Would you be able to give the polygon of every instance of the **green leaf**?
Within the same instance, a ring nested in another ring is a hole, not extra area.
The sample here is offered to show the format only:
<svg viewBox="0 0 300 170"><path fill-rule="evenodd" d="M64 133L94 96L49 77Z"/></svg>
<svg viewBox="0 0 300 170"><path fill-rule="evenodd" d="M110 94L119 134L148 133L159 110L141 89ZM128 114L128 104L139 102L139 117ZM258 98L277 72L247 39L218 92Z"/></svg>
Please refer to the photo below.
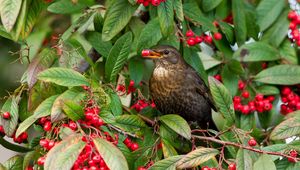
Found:
<svg viewBox="0 0 300 170"><path fill-rule="evenodd" d="M78 104L84 99L84 96L87 95L83 92L81 87L77 87L79 88L72 88L66 91L56 98L51 109L51 121L54 122L63 119L65 116L62 111L63 110L64 102L72 100L74 102ZM77 117L73 117L74 119L79 118Z"/></svg>
<svg viewBox="0 0 300 170"><path fill-rule="evenodd" d="M129 70L130 80L133 80L135 83L135 85L139 85L137 84L142 81L144 73L144 66L145 68L143 61L139 59L140 60L137 60L133 59L129 61Z"/></svg>
<svg viewBox="0 0 300 170"><path fill-rule="evenodd" d="M60 14L70 14L78 12L87 7L86 1L84 0L79 0L76 2L75 2L68 0L60 0L62 1L57 1L51 4L47 9L50 12Z"/></svg>
<svg viewBox="0 0 300 170"><path fill-rule="evenodd" d="M201 60L203 64L205 70L207 70L216 66L222 63L222 62L207 54L203 52L200 52L198 53Z"/></svg>
<svg viewBox="0 0 300 170"><path fill-rule="evenodd" d="M141 33L139 37L137 47L137 52L139 56L141 52L141 51L146 48L149 48L157 44L162 37L161 31L159 27L157 25L159 24L159 20L156 18L151 20L150 20L144 28ZM152 33L155 32L155 34Z"/></svg>
<svg viewBox="0 0 300 170"><path fill-rule="evenodd" d="M270 137L272 140L276 140L285 139L290 137L295 136L300 134L300 117L292 117L285 120L278 125L274 128L270 135Z"/></svg>
<svg viewBox="0 0 300 170"><path fill-rule="evenodd" d="M5 148L11 151L19 152L20 153L24 153L28 152L33 150L32 149L28 148L18 145L11 143L7 141L1 136L0 137L0 145L1 145Z"/></svg>
<svg viewBox="0 0 300 170"><path fill-rule="evenodd" d="M115 115L113 116L118 116L122 114L122 104L118 95L119 94L114 93L110 93L111 102L110 104L110 108L112 112Z"/></svg>
<svg viewBox="0 0 300 170"><path fill-rule="evenodd" d="M241 114L240 117L240 128L246 131L251 131L255 126L255 118L254 114L251 114L247 115Z"/></svg>
<svg viewBox="0 0 300 170"><path fill-rule="evenodd" d="M128 32L118 39L110 51L107 61L105 65L105 76L108 82L115 82L118 74L120 72L124 65L129 55L131 47L132 39L132 33L130 32Z"/></svg>
<svg viewBox="0 0 300 170"><path fill-rule="evenodd" d="M37 81L37 74L46 69L50 67L53 63L57 57L56 52L53 50L48 48L44 48L41 53L34 58L33 59L30 63L27 70L27 81L29 88L32 88L33 86Z"/></svg>
<svg viewBox="0 0 300 170"><path fill-rule="evenodd" d="M107 58L109 54L110 49L111 51L112 45L110 41L108 41L104 42L102 39L102 35L100 33L96 32L89 32L87 35L87 39L91 44L96 51L104 57Z"/></svg>
<svg viewBox="0 0 300 170"><path fill-rule="evenodd" d="M210 11L218 6L222 1L223 0L212 0L214 1L210 0L202 0L202 7L205 12L206 12Z"/></svg>
<svg viewBox="0 0 300 170"><path fill-rule="evenodd" d="M279 89L275 86L267 85L263 85L256 88L256 90L257 92L262 94L265 95L276 95L280 93Z"/></svg>
<svg viewBox="0 0 300 170"><path fill-rule="evenodd" d="M77 159L80 153L83 149L85 147L86 143L81 140L82 136L81 134L77 134L68 137L56 145L47 153L45 162L44 167L45 170L62 169L71 169L74 163Z"/></svg>
<svg viewBox="0 0 300 170"><path fill-rule="evenodd" d="M274 23L278 17L285 6L286 1L268 0L262 0L256 9L258 15L257 22L260 28L260 31L264 31L266 29Z"/></svg>
<svg viewBox="0 0 300 170"><path fill-rule="evenodd" d="M139 116L135 115L120 115L122 116L118 116L116 119L116 122L121 124L131 126L138 127L142 128L147 126L146 125L145 123Z"/></svg>
<svg viewBox="0 0 300 170"><path fill-rule="evenodd" d="M264 70L260 72L255 76L254 80L256 81L265 83L269 84L288 85L300 84L300 66L296 65L277 65L272 67L271 67Z"/></svg>
<svg viewBox="0 0 300 170"><path fill-rule="evenodd" d="M18 155L16 156L14 156L9 159L3 163L3 166L7 168L9 170L21 170L23 166L22 167L23 163L23 157Z"/></svg>
<svg viewBox="0 0 300 170"><path fill-rule="evenodd" d="M270 145L262 148L262 150L267 151L276 152L283 153L287 150L289 146L286 144L273 144L275 145ZM275 161L275 160L280 158L280 156L272 155L270 155L272 160Z"/></svg>
<svg viewBox="0 0 300 170"><path fill-rule="evenodd" d="M1 0L0 3L0 8L1 20L3 25L8 32L10 32L13 28L17 19L19 12L21 8L22 2L22 0Z"/></svg>
<svg viewBox="0 0 300 170"><path fill-rule="evenodd" d="M183 4L184 15L185 15L189 18L197 25L201 25L205 27L207 29L213 32L217 32L217 30L210 19L207 18L209 17L204 16L204 15L198 6L197 2L195 1L188 1L188 2Z"/></svg>
<svg viewBox="0 0 300 170"><path fill-rule="evenodd" d="M28 12L28 6L30 5L31 1L32 0L23 0L22 3L18 16L17 20L15 24L14 28L11 33L12 36L14 41L18 41L19 39L20 34L23 28L23 27L26 23L25 24L27 14Z"/></svg>
<svg viewBox="0 0 300 170"><path fill-rule="evenodd" d="M37 160L39 158L40 154L38 151L34 150L34 151L29 152L24 155L23 166L23 170L27 170L26 168L29 166L32 160ZM1 170L1 167L0 169Z"/></svg>
<svg viewBox="0 0 300 170"><path fill-rule="evenodd" d="M196 167L212 158L219 153L219 151L215 149L211 148L197 148L196 150L192 151L186 155L180 160L179 160L177 164L177 168L183 169L187 168L191 168Z"/></svg>
<svg viewBox="0 0 300 170"><path fill-rule="evenodd" d="M230 44L234 44L234 31L233 27L229 24L225 22L220 21L218 22L221 30L225 35L226 39L228 40Z"/></svg>
<svg viewBox="0 0 300 170"><path fill-rule="evenodd" d="M177 0L173 1L173 7L176 14L176 17L181 21L185 20L184 19L183 9L182 0Z"/></svg>
<svg viewBox="0 0 300 170"><path fill-rule="evenodd" d="M236 88L238 85L239 76L235 74L233 74L233 71L229 69L229 64L227 64L222 68L221 72L222 80L224 85L229 91L232 96L236 95L238 89Z"/></svg>
<svg viewBox="0 0 300 170"><path fill-rule="evenodd" d="M76 121L80 119L84 119L84 116L83 107L77 103L72 100L67 100L62 103L64 103L62 107L62 108L64 112L67 116L69 118L74 121Z"/></svg>
<svg viewBox="0 0 300 170"><path fill-rule="evenodd" d="M264 61L271 61L280 59L280 57L279 53L277 49L265 43L261 42L254 42L252 43L246 44L241 47L234 53L233 57L238 60L241 61L247 62Z"/></svg>
<svg viewBox="0 0 300 170"><path fill-rule="evenodd" d="M276 47L278 47L286 38L288 32L289 26L289 22L290 22L286 16L288 15L289 9L288 7L287 9L283 11L280 15L280 16L272 26L267 30L265 32L262 37L262 40Z"/></svg>
<svg viewBox="0 0 300 170"><path fill-rule="evenodd" d="M229 126L233 124L235 119L235 115L233 107L232 98L230 94L226 88L225 89L224 85L212 77L209 77L209 85L211 92L212 95L218 109L221 114L222 114L226 121L226 125Z"/></svg>
<svg viewBox="0 0 300 170"><path fill-rule="evenodd" d="M281 57L283 57L281 58L285 60L290 64L296 64L294 65L298 64L298 60L295 48L292 48L292 43L287 38L281 45L279 49Z"/></svg>
<svg viewBox="0 0 300 170"><path fill-rule="evenodd" d="M179 160L183 158L183 155L176 155L178 156L174 156L164 159L161 160L156 162L148 169L150 170L176 170L176 164L177 164Z"/></svg>
<svg viewBox="0 0 300 170"><path fill-rule="evenodd" d="M276 167L270 156L266 154L264 154L260 156L258 160L254 163L253 169L258 170L276 170Z"/></svg>
<svg viewBox="0 0 300 170"><path fill-rule="evenodd" d="M109 169L118 170L129 170L128 165L126 159L120 150L115 146L111 143L101 138L95 138L93 141L98 151L104 160Z"/></svg>
<svg viewBox="0 0 300 170"><path fill-rule="evenodd" d="M240 148L237 154L236 159L237 169L240 170L248 170L252 169L252 163L253 163L252 159L247 150L241 149Z"/></svg>
<svg viewBox="0 0 300 170"><path fill-rule="evenodd" d="M55 95L50 97L45 100L38 106L33 115L32 115L26 119L21 123L19 125L18 129L16 130L16 134L15 136L17 137L22 133L28 129L32 124L40 118L43 117L50 115L51 109L53 104L55 100L58 96L59 95Z"/></svg>
<svg viewBox="0 0 300 170"><path fill-rule="evenodd" d="M45 70L38 74L38 79L43 81L50 82L63 86L70 86L68 87L76 86L80 86L85 85L89 86L89 82L88 81L84 76L77 72L71 69L63 68L52 68Z"/></svg>
<svg viewBox="0 0 300 170"><path fill-rule="evenodd" d="M108 41L112 39L114 37L127 25L131 18L137 8L137 6L133 6L127 1L129 0L116 0L118 1L112 5L110 5L105 17L105 19L102 33L102 37L103 41Z"/></svg>
<svg viewBox="0 0 300 170"><path fill-rule="evenodd" d="M158 15L159 22L162 33L164 36L168 36L168 35L173 33L174 31L174 16L173 5L173 1L170 0L168 1L161 2L159 6L157 7Z"/></svg>
<svg viewBox="0 0 300 170"><path fill-rule="evenodd" d="M232 9L233 17L234 27L235 35L237 43L239 46L243 44L246 40L247 36L247 31L246 20L245 9L244 1L238 0L232 0Z"/></svg>
<svg viewBox="0 0 300 170"><path fill-rule="evenodd" d="M171 129L173 130L180 135L187 139L190 139L191 137L191 130L188 124L183 118L178 115L172 114L168 114L170 115L164 115L159 118L160 122L161 121Z"/></svg>
<svg viewBox="0 0 300 170"><path fill-rule="evenodd" d="M168 158L179 154L177 152L175 149L171 144L171 143L164 139L162 139L162 149L164 157L164 158Z"/></svg>
<svg viewBox="0 0 300 170"><path fill-rule="evenodd" d="M9 119L4 119L1 115L0 118L0 124L3 126L5 134L10 137L13 135L16 129L17 128L19 115L18 110L18 102L16 98L17 97L12 96L8 98L2 107L1 112L1 113L8 112L10 113L11 118Z"/></svg>

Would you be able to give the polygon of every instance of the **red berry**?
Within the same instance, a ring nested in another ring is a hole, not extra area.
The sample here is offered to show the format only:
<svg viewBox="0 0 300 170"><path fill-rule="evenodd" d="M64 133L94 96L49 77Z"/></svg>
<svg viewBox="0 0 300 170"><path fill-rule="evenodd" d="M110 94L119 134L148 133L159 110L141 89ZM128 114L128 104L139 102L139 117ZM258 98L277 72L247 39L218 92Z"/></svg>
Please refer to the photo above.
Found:
<svg viewBox="0 0 300 170"><path fill-rule="evenodd" d="M161 1L159 0L152 0L151 3L153 6L159 6L159 5Z"/></svg>
<svg viewBox="0 0 300 170"><path fill-rule="evenodd" d="M228 166L228 170L236 170L236 164L234 163L230 163Z"/></svg>
<svg viewBox="0 0 300 170"><path fill-rule="evenodd" d="M240 80L238 82L238 88L239 90L243 90L245 87L246 86L244 82Z"/></svg>
<svg viewBox="0 0 300 170"><path fill-rule="evenodd" d="M256 140L253 138L252 138L248 141L248 145L251 146L256 146L257 144Z"/></svg>
<svg viewBox="0 0 300 170"><path fill-rule="evenodd" d="M250 95L248 91L244 91L243 90L242 95L244 98L249 98Z"/></svg>
<svg viewBox="0 0 300 170"><path fill-rule="evenodd" d="M289 156L296 157L298 156L298 154L296 150L292 150L292 152L291 150L289 154L291 155Z"/></svg>
<svg viewBox="0 0 300 170"><path fill-rule="evenodd" d="M5 134L4 129L2 125L0 125L0 134L4 135Z"/></svg>
<svg viewBox="0 0 300 170"><path fill-rule="evenodd" d="M86 111L85 114L85 119L88 120L92 120L94 116L94 113L90 111Z"/></svg>
<svg viewBox="0 0 300 170"><path fill-rule="evenodd" d="M235 104L241 103L241 98L238 96L234 96L233 101Z"/></svg>
<svg viewBox="0 0 300 170"><path fill-rule="evenodd" d="M131 150L134 151L138 149L139 147L140 146L136 143L132 143L132 145L130 147Z"/></svg>
<svg viewBox="0 0 300 170"><path fill-rule="evenodd" d="M218 21L214 21L213 24L215 27L219 27L219 25Z"/></svg>
<svg viewBox="0 0 300 170"><path fill-rule="evenodd" d="M43 125L47 120L48 122L48 118L47 117L43 117L39 119L39 124Z"/></svg>
<svg viewBox="0 0 300 170"><path fill-rule="evenodd" d="M211 44L213 40L211 36L207 35L204 37L204 41L209 44Z"/></svg>
<svg viewBox="0 0 300 170"><path fill-rule="evenodd" d="M23 132L20 136L22 140L26 140L28 137L28 133L27 132Z"/></svg>
<svg viewBox="0 0 300 170"><path fill-rule="evenodd" d="M10 119L11 117L10 112L4 112L2 115L3 118L6 119Z"/></svg>
<svg viewBox="0 0 300 170"><path fill-rule="evenodd" d="M145 56L143 57L148 56L150 55L150 50L142 50L142 56Z"/></svg>
<svg viewBox="0 0 300 170"><path fill-rule="evenodd" d="M123 142L126 146L127 144L131 143L131 139L127 137Z"/></svg>
<svg viewBox="0 0 300 170"><path fill-rule="evenodd" d="M272 104L270 103L265 103L264 106L264 110L269 111L272 109Z"/></svg>
<svg viewBox="0 0 300 170"><path fill-rule="evenodd" d="M50 121L49 121L45 122L45 123L43 127L44 131L48 132L49 131L52 129L52 125Z"/></svg>
<svg viewBox="0 0 300 170"><path fill-rule="evenodd" d="M30 166L30 165L26 167L26 170L34 170L33 167L34 166Z"/></svg>
<svg viewBox="0 0 300 170"><path fill-rule="evenodd" d="M217 33L213 33L215 34L213 35L215 40L217 40L217 41L222 39L222 34L218 32Z"/></svg>
<svg viewBox="0 0 300 170"><path fill-rule="evenodd" d="M200 169L202 170L209 170L211 169L207 166L205 166Z"/></svg>
<svg viewBox="0 0 300 170"><path fill-rule="evenodd" d="M261 69L266 69L268 67L268 63L267 62L263 62L261 67L263 68Z"/></svg>
<svg viewBox="0 0 300 170"><path fill-rule="evenodd" d="M216 74L215 76L214 74L214 78L221 82L222 82L222 78L220 74Z"/></svg>
<svg viewBox="0 0 300 170"><path fill-rule="evenodd" d="M37 162L37 164L42 166L43 164L44 166L45 161L45 157L40 157Z"/></svg>
<svg viewBox="0 0 300 170"><path fill-rule="evenodd" d="M48 148L49 142L49 140L47 139L41 139L39 143L43 148Z"/></svg>
<svg viewBox="0 0 300 170"><path fill-rule="evenodd" d="M292 20L296 19L297 15L298 14L294 11L290 11L288 14L288 19Z"/></svg>
<svg viewBox="0 0 300 170"><path fill-rule="evenodd" d="M243 107L242 105L241 112L245 115L246 115L250 113L250 107L248 105L244 105Z"/></svg>
<svg viewBox="0 0 300 170"><path fill-rule="evenodd" d="M297 24L293 22L292 21L289 25L289 27L292 31L293 30L297 28Z"/></svg>
<svg viewBox="0 0 300 170"><path fill-rule="evenodd" d="M143 167L138 167L137 170L147 170L147 168Z"/></svg>
<svg viewBox="0 0 300 170"><path fill-rule="evenodd" d="M77 130L77 125L74 121L70 121L68 125L68 127L74 131Z"/></svg>
<svg viewBox="0 0 300 170"><path fill-rule="evenodd" d="M81 87L85 90L90 90L90 87L85 85L84 85Z"/></svg>
<svg viewBox="0 0 300 170"><path fill-rule="evenodd" d="M200 36L196 36L195 39L196 44L197 43L201 43L203 40L204 39Z"/></svg>
<svg viewBox="0 0 300 170"><path fill-rule="evenodd" d="M217 168L210 168L210 170L217 170Z"/></svg>
<svg viewBox="0 0 300 170"><path fill-rule="evenodd" d="M93 156L92 160L97 163L101 161L101 156L100 155L96 155L94 156Z"/></svg>
<svg viewBox="0 0 300 170"><path fill-rule="evenodd" d="M49 150L52 149L55 145L56 144L54 140L50 140L47 148L45 149Z"/></svg>
<svg viewBox="0 0 300 170"><path fill-rule="evenodd" d="M186 36L189 37L193 37L194 36L194 32L191 30L189 30L186 32Z"/></svg>
<svg viewBox="0 0 300 170"><path fill-rule="evenodd" d="M190 46L194 46L196 43L195 38L191 37L187 40L187 44Z"/></svg>
<svg viewBox="0 0 300 170"><path fill-rule="evenodd" d="M258 101L262 101L263 99L263 95L262 94L258 94L255 96L255 100Z"/></svg>

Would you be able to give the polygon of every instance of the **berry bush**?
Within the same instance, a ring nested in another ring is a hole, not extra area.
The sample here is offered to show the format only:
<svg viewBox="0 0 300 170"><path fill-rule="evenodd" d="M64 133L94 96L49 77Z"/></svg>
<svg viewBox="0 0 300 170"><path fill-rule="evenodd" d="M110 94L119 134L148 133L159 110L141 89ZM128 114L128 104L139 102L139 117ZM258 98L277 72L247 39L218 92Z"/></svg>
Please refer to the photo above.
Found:
<svg viewBox="0 0 300 170"><path fill-rule="evenodd" d="M12 53L19 56L19 61L27 67L20 81L20 86L13 91L9 92L0 111L0 143L3 147L23 154L10 158L0 166L0 170L43 170L161 170L190 169L213 170L220 169L237 170L299 170L300 134L300 69L298 56L300 41L299 31L300 17L298 1L254 0L101 0L0 0L0 36L19 44L20 50ZM217 110L211 114L217 129L201 129L176 114L167 115L158 111L149 91L149 80L154 66L152 61L142 58L150 54L149 49L157 45L170 45L178 49L186 62L195 69L210 89ZM13 143L7 139L12 137Z"/></svg>

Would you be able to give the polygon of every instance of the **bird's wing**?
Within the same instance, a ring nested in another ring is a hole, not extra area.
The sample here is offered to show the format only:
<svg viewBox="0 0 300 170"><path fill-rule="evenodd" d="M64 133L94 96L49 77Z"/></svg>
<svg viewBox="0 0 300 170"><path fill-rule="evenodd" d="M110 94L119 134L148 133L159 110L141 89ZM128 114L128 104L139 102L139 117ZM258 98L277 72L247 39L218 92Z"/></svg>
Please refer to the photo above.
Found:
<svg viewBox="0 0 300 170"><path fill-rule="evenodd" d="M188 83L196 82L196 91L201 95L205 97L212 109L216 111L216 108L213 100L209 89L206 85L204 81L202 79L197 73L196 71L192 69L188 69L187 78L190 79Z"/></svg>

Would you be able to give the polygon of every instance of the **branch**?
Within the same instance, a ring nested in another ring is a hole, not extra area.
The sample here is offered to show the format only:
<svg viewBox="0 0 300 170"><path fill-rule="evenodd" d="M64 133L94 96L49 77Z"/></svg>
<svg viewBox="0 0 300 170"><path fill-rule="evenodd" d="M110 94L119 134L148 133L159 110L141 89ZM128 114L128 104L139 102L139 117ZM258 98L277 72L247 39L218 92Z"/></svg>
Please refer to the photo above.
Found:
<svg viewBox="0 0 300 170"><path fill-rule="evenodd" d="M251 151L263 154L266 154L280 156L293 159L299 161L300 161L300 158L296 158L289 155L284 154L279 152L275 152L267 151L256 149L252 147L248 146L246 146L236 143L227 141L223 141L215 138L214 137L210 137L200 136L193 135L193 137L202 140L204 140L213 142L218 143L225 146L233 146L239 148L245 149Z"/></svg>

